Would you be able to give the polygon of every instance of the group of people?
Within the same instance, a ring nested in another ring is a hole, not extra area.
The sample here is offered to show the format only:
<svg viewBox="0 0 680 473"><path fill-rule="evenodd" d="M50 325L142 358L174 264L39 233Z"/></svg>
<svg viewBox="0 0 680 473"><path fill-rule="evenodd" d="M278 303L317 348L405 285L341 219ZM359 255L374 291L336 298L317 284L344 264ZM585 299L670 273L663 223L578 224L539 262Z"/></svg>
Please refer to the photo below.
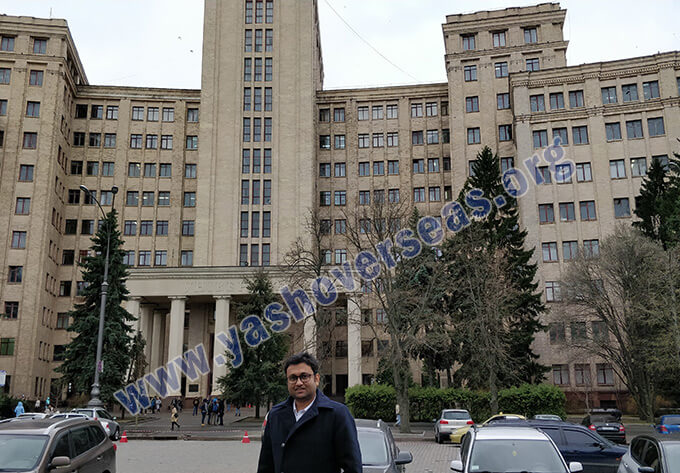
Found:
<svg viewBox="0 0 680 473"><path fill-rule="evenodd" d="M35 400L34 408L34 412L38 413L43 412L47 414L51 414L55 412L54 407L51 402L50 397L47 397L43 404L39 398ZM24 401L28 405L24 395L22 397L22 401L18 401L17 405L14 410L15 416L18 417L26 412L26 409L24 405Z"/></svg>

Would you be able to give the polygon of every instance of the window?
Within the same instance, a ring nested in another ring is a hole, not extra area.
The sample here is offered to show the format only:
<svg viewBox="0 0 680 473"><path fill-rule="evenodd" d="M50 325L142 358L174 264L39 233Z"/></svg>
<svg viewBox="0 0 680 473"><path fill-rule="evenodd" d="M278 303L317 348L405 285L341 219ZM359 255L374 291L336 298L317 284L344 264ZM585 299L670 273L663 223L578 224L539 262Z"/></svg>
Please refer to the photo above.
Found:
<svg viewBox="0 0 680 473"><path fill-rule="evenodd" d="M129 206L137 206L139 202L139 198L138 191L127 191L126 196L126 205Z"/></svg>
<svg viewBox="0 0 680 473"><path fill-rule="evenodd" d="M622 140L620 122L616 122L614 123L606 123L605 125L606 137L607 141Z"/></svg>
<svg viewBox="0 0 680 473"><path fill-rule="evenodd" d="M40 102L27 101L26 113L26 117L39 117L40 115Z"/></svg>
<svg viewBox="0 0 680 473"><path fill-rule="evenodd" d="M321 191L320 194L320 206L330 206L331 204L331 195L330 191Z"/></svg>
<svg viewBox="0 0 680 473"><path fill-rule="evenodd" d="M346 191L334 191L334 205L338 206L342 206L346 205Z"/></svg>
<svg viewBox="0 0 680 473"><path fill-rule="evenodd" d="M500 159L501 169L501 173L505 173L508 169L510 169L514 167L514 158L512 157L504 157ZM450 158L445 158L445 167L444 165L445 170L450 170ZM448 160L448 167L446 164L446 160Z"/></svg>
<svg viewBox="0 0 680 473"><path fill-rule="evenodd" d="M437 202L441 201L441 191L440 187L429 187L429 200L432 202Z"/></svg>
<svg viewBox="0 0 680 473"><path fill-rule="evenodd" d="M86 174L89 176L97 176L99 173L99 162L95 161L88 161L86 165Z"/></svg>
<svg viewBox="0 0 680 473"><path fill-rule="evenodd" d="M172 164L170 163L161 163L159 167L159 177L163 178L167 178L171 177L172 171L171 173L172 168Z"/></svg>
<svg viewBox="0 0 680 473"><path fill-rule="evenodd" d="M467 131L467 144L477 144L481 143L481 137L480 128L476 127L472 128L468 128Z"/></svg>
<svg viewBox="0 0 680 473"><path fill-rule="evenodd" d="M554 223L554 207L552 203L550 204L539 204L539 219L540 223L545 224L549 224Z"/></svg>
<svg viewBox="0 0 680 473"><path fill-rule="evenodd" d="M413 165L413 173L416 174L423 173L425 172L424 163L424 159L415 159L412 161Z"/></svg>
<svg viewBox="0 0 680 473"><path fill-rule="evenodd" d="M250 111L251 109L252 97L252 89L249 87L245 88L244 88L243 109L245 111Z"/></svg>
<svg viewBox="0 0 680 473"><path fill-rule="evenodd" d="M345 108L334 108L333 110L334 118L334 122L344 122L345 120Z"/></svg>
<svg viewBox="0 0 680 473"><path fill-rule="evenodd" d="M631 216L629 200L628 198L614 198L614 209L616 218L626 218Z"/></svg>
<svg viewBox="0 0 680 473"><path fill-rule="evenodd" d="M152 236L153 234L153 221L149 220L142 220L140 223L140 236Z"/></svg>
<svg viewBox="0 0 680 473"><path fill-rule="evenodd" d="M43 80L44 72L40 70L32 70L30 71L29 80L29 85L34 86L42 86L43 84Z"/></svg>
<svg viewBox="0 0 680 473"><path fill-rule="evenodd" d="M542 148L548 146L548 139L547 130L537 130L533 132L533 142L534 148Z"/></svg>
<svg viewBox="0 0 680 473"><path fill-rule="evenodd" d="M469 113L474 112L478 112L479 110L479 100L478 96L473 96L471 97L466 97L466 112Z"/></svg>
<svg viewBox="0 0 680 473"><path fill-rule="evenodd" d="M373 174L376 175L383 175L385 174L384 161L376 161L374 162L373 163Z"/></svg>
<svg viewBox="0 0 680 473"><path fill-rule="evenodd" d="M387 135L387 146L390 147L398 147L399 143L398 136L398 132L388 132Z"/></svg>
<svg viewBox="0 0 680 473"><path fill-rule="evenodd" d="M594 201L580 201L580 215L582 221L592 221L596 220L596 209Z"/></svg>
<svg viewBox="0 0 680 473"><path fill-rule="evenodd" d="M331 164L329 163L320 163L319 166L319 176L322 177L331 177Z"/></svg>
<svg viewBox="0 0 680 473"><path fill-rule="evenodd" d="M262 59L260 58L255 58L254 63L254 73L253 80L257 82L262 81Z"/></svg>
<svg viewBox="0 0 680 473"><path fill-rule="evenodd" d="M608 328L606 323L601 321L593 321L592 324L593 339L597 341L609 341L609 333Z"/></svg>
<svg viewBox="0 0 680 473"><path fill-rule="evenodd" d="M647 169L646 158L642 157L643 158L631 158L631 173L633 177L644 177L647 173Z"/></svg>
<svg viewBox="0 0 680 473"><path fill-rule="evenodd" d="M347 250L345 249L336 249L335 252L335 264L343 264L347 259Z"/></svg>
<svg viewBox="0 0 680 473"><path fill-rule="evenodd" d="M574 364L574 372L575 384L578 386L584 386L582 385L589 386L591 383L591 372L590 365L586 364Z"/></svg>
<svg viewBox="0 0 680 473"><path fill-rule="evenodd" d="M158 206L169 206L170 204L170 192L168 191L161 191L158 193L158 197L157 202Z"/></svg>
<svg viewBox="0 0 680 473"><path fill-rule="evenodd" d="M198 123L199 121L199 109L197 108L188 108L187 110L186 121L189 123Z"/></svg>
<svg viewBox="0 0 680 473"><path fill-rule="evenodd" d="M610 364L596 364L597 380L597 385L614 385L614 370Z"/></svg>
<svg viewBox="0 0 680 473"><path fill-rule="evenodd" d="M565 203L559 203L560 219L561 222L570 222L575 220L575 206L573 202L569 202Z"/></svg>
<svg viewBox="0 0 680 473"><path fill-rule="evenodd" d="M527 27L529 28L524 28L524 40L526 44L531 44L536 43L538 42L537 33L537 28L535 27Z"/></svg>
<svg viewBox="0 0 680 473"><path fill-rule="evenodd" d="M174 108L172 107L163 107L162 110L162 121L165 122L173 122L174 120Z"/></svg>
<svg viewBox="0 0 680 473"><path fill-rule="evenodd" d="M46 54L46 49L48 40L43 38L33 38L33 53L36 54Z"/></svg>
<svg viewBox="0 0 680 473"><path fill-rule="evenodd" d="M551 93L549 94L550 102L550 106L551 110L555 110L564 109L565 107L564 101L564 97L562 92L559 92L555 93Z"/></svg>
<svg viewBox="0 0 680 473"><path fill-rule="evenodd" d="M80 199L81 191L78 189L69 189L68 194L68 204L78 204L80 203Z"/></svg>
<svg viewBox="0 0 680 473"><path fill-rule="evenodd" d="M561 291L559 282L553 281L546 281L546 302L557 302L561 300Z"/></svg>
<svg viewBox="0 0 680 473"><path fill-rule="evenodd" d="M320 135L319 138L319 145L320 149L330 149L331 147L331 139L330 135Z"/></svg>
<svg viewBox="0 0 680 473"><path fill-rule="evenodd" d="M101 133L90 133L89 136L89 146L92 147L100 147L101 145Z"/></svg>
<svg viewBox="0 0 680 473"><path fill-rule="evenodd" d="M73 137L73 145L76 147L81 147L85 145L85 133L81 132L74 132Z"/></svg>
<svg viewBox="0 0 680 473"><path fill-rule="evenodd" d="M182 223L182 236L194 236L195 226L195 222L192 220L184 220Z"/></svg>
<svg viewBox="0 0 680 473"><path fill-rule="evenodd" d="M132 134L130 138L130 148L135 149L141 149L142 147L142 135L140 134Z"/></svg>
<svg viewBox="0 0 680 473"><path fill-rule="evenodd" d="M247 266L248 264L248 245L246 244L241 244L239 248L239 265L242 266Z"/></svg>
<svg viewBox="0 0 680 473"><path fill-rule="evenodd" d="M184 192L184 194L183 203L184 207L195 207L196 205L196 193L194 192Z"/></svg>
<svg viewBox="0 0 680 473"><path fill-rule="evenodd" d="M191 136L191 135L186 137L186 149L189 150L197 150L198 148L198 136Z"/></svg>
<svg viewBox="0 0 680 473"><path fill-rule="evenodd" d="M592 258L600 254L600 240L583 240L583 255L587 258Z"/></svg>
<svg viewBox="0 0 680 473"><path fill-rule="evenodd" d="M577 182L588 182L592 181L592 176L591 167L590 163L576 163L576 170Z"/></svg>
<svg viewBox="0 0 680 473"><path fill-rule="evenodd" d="M427 130L427 144L438 144L439 142L439 134L438 130Z"/></svg>
<svg viewBox="0 0 680 473"><path fill-rule="evenodd" d="M472 50L476 49L475 44L475 39L476 35L472 34L464 34L466 35L461 35L462 40L462 44L463 50Z"/></svg>
<svg viewBox="0 0 680 473"><path fill-rule="evenodd" d="M135 121L143 121L144 117L144 107L138 106L133 106L132 109L132 120Z"/></svg>
<svg viewBox="0 0 680 473"><path fill-rule="evenodd" d="M659 117L657 118L649 118L648 121L649 136L651 137L665 135L665 130L663 117Z"/></svg>
<svg viewBox="0 0 680 473"><path fill-rule="evenodd" d="M154 206L155 194L153 191L144 191L142 194L142 206Z"/></svg>
<svg viewBox="0 0 680 473"><path fill-rule="evenodd" d="M584 96L582 90L569 91L569 98L570 108L584 107Z"/></svg>
<svg viewBox="0 0 680 473"><path fill-rule="evenodd" d="M20 165L19 180L21 182L32 182L33 180L34 169L34 165Z"/></svg>
<svg viewBox="0 0 680 473"><path fill-rule="evenodd" d="M357 117L359 121L364 121L369 119L369 107L367 106L359 106L357 109Z"/></svg>
<svg viewBox="0 0 680 473"><path fill-rule="evenodd" d="M506 45L506 34L505 30L500 32L492 32L493 47L505 47Z"/></svg>
<svg viewBox="0 0 680 473"><path fill-rule="evenodd" d="M116 146L116 141L117 135L114 133L106 133L104 139L104 147L107 148L115 148Z"/></svg>
<svg viewBox="0 0 680 473"><path fill-rule="evenodd" d="M0 356L13 356L14 352L15 338L0 338Z"/></svg>
<svg viewBox="0 0 680 473"><path fill-rule="evenodd" d="M610 175L611 179L620 179L626 177L625 162L622 158L618 160L610 160L609 165L610 163Z"/></svg>
<svg viewBox="0 0 680 473"><path fill-rule="evenodd" d="M440 168L439 163L439 158L428 158L428 172L431 173L435 173L439 172Z"/></svg>
<svg viewBox="0 0 680 473"><path fill-rule="evenodd" d="M564 261L568 261L573 259L577 257L578 253L578 245L577 241L564 241L562 244L563 250L562 252Z"/></svg>
<svg viewBox="0 0 680 473"><path fill-rule="evenodd" d="M77 232L77 220L73 219L68 219L65 221L65 225L64 234L69 235L75 235Z"/></svg>
<svg viewBox="0 0 680 473"><path fill-rule="evenodd" d="M552 365L553 377L553 381L555 385L570 385L569 376L569 365L565 364L558 364L556 365Z"/></svg>
<svg viewBox="0 0 680 473"><path fill-rule="evenodd" d="M643 82L643 95L645 100L648 100L660 97L659 86L658 81L652 81L648 82Z"/></svg>
<svg viewBox="0 0 680 473"><path fill-rule="evenodd" d="M626 121L627 139L634 139L643 138L642 124L642 120L629 120L631 121Z"/></svg>
<svg viewBox="0 0 680 473"><path fill-rule="evenodd" d="M181 253L181 258L180 265L183 266L193 266L193 251L191 250L182 250Z"/></svg>
<svg viewBox="0 0 680 473"><path fill-rule="evenodd" d="M128 166L128 177L140 177L141 169L141 164L139 163L129 163Z"/></svg>
<svg viewBox="0 0 680 473"><path fill-rule="evenodd" d="M244 61L244 82L248 82L252 81L252 59L250 58L245 58Z"/></svg>
<svg viewBox="0 0 680 473"><path fill-rule="evenodd" d="M5 99L0 99L0 116L6 116L7 112L7 100Z"/></svg>
<svg viewBox="0 0 680 473"><path fill-rule="evenodd" d="M335 234L345 234L346 232L346 220L344 219L336 219L334 222L334 228Z"/></svg>
<svg viewBox="0 0 680 473"><path fill-rule="evenodd" d="M197 175L197 165L195 164L185 164L185 172L184 177L188 179L195 179Z"/></svg>
<svg viewBox="0 0 680 473"><path fill-rule="evenodd" d="M575 126L577 127L572 127L573 143L578 145L579 144L588 144L589 142L588 135L587 126Z"/></svg>
<svg viewBox="0 0 680 473"><path fill-rule="evenodd" d="M423 117L423 107L422 103L412 103L411 106L411 116L412 118L416 118Z"/></svg>
<svg viewBox="0 0 680 473"><path fill-rule="evenodd" d="M554 128L553 131L553 140L557 138L561 139L560 140L560 145L564 146L569 144L569 141L567 128Z"/></svg>
<svg viewBox="0 0 680 473"><path fill-rule="evenodd" d="M156 250L154 254L154 266L167 266L167 250Z"/></svg>
<svg viewBox="0 0 680 473"><path fill-rule="evenodd" d="M334 135L334 145L335 149L345 149L346 145L346 139L345 135Z"/></svg>
<svg viewBox="0 0 680 473"><path fill-rule="evenodd" d="M384 134L382 133L374 133L372 137L372 144L374 148L380 148L384 147Z"/></svg>
<svg viewBox="0 0 680 473"><path fill-rule="evenodd" d="M24 132L23 139L23 148L26 149L36 149L37 147L37 133L33 132Z"/></svg>
<svg viewBox="0 0 680 473"><path fill-rule="evenodd" d="M9 84L10 82L11 73L11 69L7 68L0 68L0 84Z"/></svg>
<svg viewBox="0 0 680 473"><path fill-rule="evenodd" d="M499 141L511 141L512 139L512 125L508 124L506 125L499 125L498 129L499 131Z"/></svg>
<svg viewBox="0 0 680 473"><path fill-rule="evenodd" d="M369 134L359 134L358 137L358 147L361 148L369 148L370 144L369 138Z"/></svg>
<svg viewBox="0 0 680 473"><path fill-rule="evenodd" d="M666 155L655 155L657 156L652 156L652 162L658 161L666 171L669 169L669 165L668 156Z"/></svg>
<svg viewBox="0 0 680 473"><path fill-rule="evenodd" d="M468 66L464 66L464 79L466 82L471 81L476 81L477 79L477 69L476 65L466 65Z"/></svg>
<svg viewBox="0 0 680 473"><path fill-rule="evenodd" d="M259 29L258 29L256 30L255 31L255 52L262 52L263 48L263 30Z"/></svg>
<svg viewBox="0 0 680 473"><path fill-rule="evenodd" d="M388 160L388 174L391 175L398 175L399 173L399 161L394 160L390 160L389 162Z"/></svg>
<svg viewBox="0 0 680 473"><path fill-rule="evenodd" d="M538 95L531 95L530 98L530 104L531 112L541 112L545 111L545 105L544 96L545 95L542 94Z"/></svg>
<svg viewBox="0 0 680 473"><path fill-rule="evenodd" d="M637 84L622 85L622 92L623 102L630 102L639 100Z"/></svg>
<svg viewBox="0 0 680 473"><path fill-rule="evenodd" d="M555 242L548 242L546 243L542 243L543 262L558 262L557 243Z"/></svg>
<svg viewBox="0 0 680 473"><path fill-rule="evenodd" d="M399 190L400 189L389 189L388 192L388 199L390 203L397 203L400 201Z"/></svg>
<svg viewBox="0 0 680 473"><path fill-rule="evenodd" d="M72 175L82 175L83 166L83 162L81 161L73 161L71 162L70 173Z"/></svg>
<svg viewBox="0 0 680 473"><path fill-rule="evenodd" d="M496 78L500 78L507 77L509 72L508 69L508 63L506 62L499 62L495 63L495 76Z"/></svg>
<svg viewBox="0 0 680 473"><path fill-rule="evenodd" d="M8 283L21 283L23 278L23 266L9 266L8 271Z"/></svg>
<svg viewBox="0 0 680 473"><path fill-rule="evenodd" d="M141 266L150 266L151 264L151 251L147 250L140 250L139 253L138 265Z"/></svg>
<svg viewBox="0 0 680 473"><path fill-rule="evenodd" d="M149 149L157 149L158 145L158 135L152 134L147 134L146 137L146 148Z"/></svg>
<svg viewBox="0 0 680 473"><path fill-rule="evenodd" d="M430 102L426 103L426 116L431 117L437 116L438 114L438 104L435 102Z"/></svg>
<svg viewBox="0 0 680 473"><path fill-rule="evenodd" d="M529 58L531 59L526 59L526 70L530 72L537 71L541 70L540 69L539 59L537 58Z"/></svg>
<svg viewBox="0 0 680 473"><path fill-rule="evenodd" d="M382 104L378 106L373 106L372 109L372 119L375 120L379 120L384 118L383 108Z"/></svg>
<svg viewBox="0 0 680 473"><path fill-rule="evenodd" d="M565 328L564 323L560 322L555 323L549 323L549 328L550 344L560 344L565 342Z"/></svg>
<svg viewBox="0 0 680 473"><path fill-rule="evenodd" d="M395 104L390 104L386 106L386 115L387 119L397 119L398 117L398 106Z"/></svg>
<svg viewBox="0 0 680 473"><path fill-rule="evenodd" d="M14 51L14 47L15 37L11 36L2 36L0 42L0 50L10 52Z"/></svg>
<svg viewBox="0 0 680 473"><path fill-rule="evenodd" d="M414 202L424 202L426 201L425 196L425 188L423 187L418 187L414 188Z"/></svg>
<svg viewBox="0 0 680 473"><path fill-rule="evenodd" d="M412 145L420 145L424 144L423 131L413 131L412 134Z"/></svg>
<svg viewBox="0 0 680 473"><path fill-rule="evenodd" d="M28 215L30 212L30 206L31 198L24 198L20 197L16 199L15 214L20 215Z"/></svg>
<svg viewBox="0 0 680 473"><path fill-rule="evenodd" d="M15 249L26 249L26 240L27 232L23 231L13 231L11 243L11 247Z"/></svg>
<svg viewBox="0 0 680 473"><path fill-rule="evenodd" d="M615 85L610 87L604 87L601 89L602 95L602 104L613 104L617 103L617 98L616 89Z"/></svg>
<svg viewBox="0 0 680 473"><path fill-rule="evenodd" d="M133 236L137 234L137 221L131 220L126 220L124 223L124 235L129 236Z"/></svg>

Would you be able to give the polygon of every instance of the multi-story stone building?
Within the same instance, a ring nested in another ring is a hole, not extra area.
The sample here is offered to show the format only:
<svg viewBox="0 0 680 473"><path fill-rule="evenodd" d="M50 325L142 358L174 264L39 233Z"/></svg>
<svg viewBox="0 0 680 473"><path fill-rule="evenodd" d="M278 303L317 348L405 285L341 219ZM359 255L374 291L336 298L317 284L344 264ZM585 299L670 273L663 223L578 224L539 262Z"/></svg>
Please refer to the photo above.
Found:
<svg viewBox="0 0 680 473"><path fill-rule="evenodd" d="M0 369L8 372L6 390L16 395L48 396L68 337L68 311L78 299L81 279L76 262L87 253L100 211L79 186L93 190L106 211L116 202L131 271L129 311L138 317L151 369L180 355L184 349L203 343L211 358L223 351L214 334L234 322L233 304L246 293L243 280L257 266L268 266L276 284L285 282L285 255L296 240L310 240L306 222L311 212L321 218L323 258L330 265L352 260L352 250L346 239L346 209L382 200L411 202L424 215L434 215L461 190L477 152L486 144L500 155L503 168L518 166L559 135L577 172L567 181L540 164L536 172L544 181L519 200L522 220L539 266L539 281L551 310L546 316L549 332L537 334L535 349L553 370L548 380L574 393L587 393L592 404L614 401L621 386L608 365L567 350L571 340L600 330L589 322L565 323L558 310L560 273L579 249L597 253L599 241L620 221L629 223L641 180L653 158L664 160L678 147L675 138L680 127L680 55L676 52L610 62L567 67L562 27L567 12L554 3L447 17L443 27L448 81L440 84L323 91L323 69L316 0L206 0L201 90L153 89L90 85L65 21L5 16L0 17L0 213L5 229L0 242ZM385 315L378 309L358 305L355 298L342 298L336 308L332 337L318 346L331 357L324 364L326 392L341 395L347 386L371 381L383 344L380 327ZM198 382L183 382L179 393L207 395L226 368L216 366ZM314 325L309 321L295 325L295 345L314 344Z"/></svg>

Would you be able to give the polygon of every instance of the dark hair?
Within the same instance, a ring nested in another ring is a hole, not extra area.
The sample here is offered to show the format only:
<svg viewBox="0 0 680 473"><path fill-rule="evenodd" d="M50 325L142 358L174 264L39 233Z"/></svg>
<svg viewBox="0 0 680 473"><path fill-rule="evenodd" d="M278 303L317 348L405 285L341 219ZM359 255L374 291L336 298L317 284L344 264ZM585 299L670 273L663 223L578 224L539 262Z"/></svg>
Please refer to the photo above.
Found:
<svg viewBox="0 0 680 473"><path fill-rule="evenodd" d="M313 374L317 374L319 369L319 363L315 357L307 352L303 352L292 355L285 361L284 368L284 373L286 373L289 366L303 363L308 365L312 370Z"/></svg>

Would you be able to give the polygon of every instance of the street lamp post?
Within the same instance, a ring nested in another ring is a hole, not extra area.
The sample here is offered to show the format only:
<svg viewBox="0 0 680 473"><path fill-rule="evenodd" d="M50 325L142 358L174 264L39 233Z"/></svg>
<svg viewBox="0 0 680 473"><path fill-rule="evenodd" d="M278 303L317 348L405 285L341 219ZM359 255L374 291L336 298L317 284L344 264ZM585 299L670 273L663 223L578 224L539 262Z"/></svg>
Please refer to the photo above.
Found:
<svg viewBox="0 0 680 473"><path fill-rule="evenodd" d="M105 317L105 309L107 300L108 286L108 274L109 268L110 246L111 228L107 228L107 242L105 263L103 280L101 286L101 296L99 322L96 356L94 381L91 392L91 398L88 403L88 407L103 407L104 403L100 400L100 367L103 345L103 337ZM91 197L89 198L96 203L106 221L107 217L99 201L89 189L85 186L81 184L80 189ZM112 209L114 208L115 198L118 191L118 186L113 186L111 190L113 196L111 204Z"/></svg>

